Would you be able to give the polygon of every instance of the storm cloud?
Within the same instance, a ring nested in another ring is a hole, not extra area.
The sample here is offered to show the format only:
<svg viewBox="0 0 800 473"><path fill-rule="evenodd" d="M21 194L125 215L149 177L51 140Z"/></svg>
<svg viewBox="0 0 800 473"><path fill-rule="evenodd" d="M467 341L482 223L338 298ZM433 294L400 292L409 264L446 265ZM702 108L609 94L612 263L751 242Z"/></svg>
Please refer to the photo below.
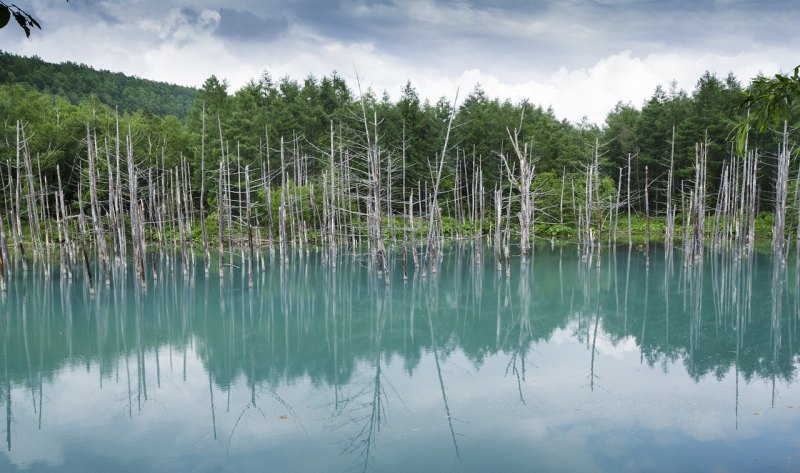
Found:
<svg viewBox="0 0 800 473"><path fill-rule="evenodd" d="M218 35L227 38L245 41L272 41L288 28L288 23L285 19L279 18L267 18L261 17L247 10L235 10L224 8L219 10L220 20L216 31Z"/></svg>

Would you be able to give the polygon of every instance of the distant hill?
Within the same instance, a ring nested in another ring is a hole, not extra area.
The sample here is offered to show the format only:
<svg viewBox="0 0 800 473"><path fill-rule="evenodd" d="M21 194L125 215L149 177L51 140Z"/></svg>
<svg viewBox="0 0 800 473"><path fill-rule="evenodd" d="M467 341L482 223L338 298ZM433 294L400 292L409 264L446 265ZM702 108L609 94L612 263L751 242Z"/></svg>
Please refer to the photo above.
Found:
<svg viewBox="0 0 800 473"><path fill-rule="evenodd" d="M94 69L86 65L67 62L59 64L48 63L37 57L24 57L0 51L0 84L26 84L40 91L63 96L73 103L77 103L95 94L100 101L123 112L142 112L160 116L173 115L181 118L185 117L192 106L197 94L197 89L133 77L121 73Z"/></svg>

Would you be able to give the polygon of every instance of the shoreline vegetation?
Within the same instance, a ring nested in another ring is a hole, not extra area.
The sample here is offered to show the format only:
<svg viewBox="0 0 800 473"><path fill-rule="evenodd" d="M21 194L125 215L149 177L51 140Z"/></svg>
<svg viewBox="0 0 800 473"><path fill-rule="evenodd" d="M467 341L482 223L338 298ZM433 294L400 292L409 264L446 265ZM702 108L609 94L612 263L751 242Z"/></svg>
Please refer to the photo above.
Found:
<svg viewBox="0 0 800 473"><path fill-rule="evenodd" d="M16 84L0 84L0 111L4 118L0 143L0 285L4 290L13 272L41 263L46 275L54 261L65 278L82 271L89 291L118 277L118 268L132 268L141 285L158 278L159 259L175 250L185 274L195 262L193 251L200 250L205 273L225 277L226 266L245 265L250 284L268 257L288 262L290 252L319 249L328 266L367 247L372 271L389 284L392 265L402 266L403 279L412 272L435 273L446 239L471 241L475 263L491 264L508 275L511 255L531 258L537 241L572 240L588 264L604 245L627 244L647 253L652 241L663 242L668 258L676 247L682 251L684 267L701 260L705 251L730 252L738 258L753 252L757 239L770 240L772 252L784 261L793 245L800 251L800 171L794 161L793 114L785 115L776 126L747 128L737 137L735 128L750 116L738 106L757 91L743 89L732 75L723 80L706 72L692 94L659 88L641 109L618 103L603 127L559 121L550 109L489 99L478 85L463 101L422 102L409 82L396 103L360 86L353 93L341 77L307 78L302 85L287 78L275 83L267 73L230 96L225 82L211 76L200 89L185 119L137 112L121 114L93 96L78 103ZM211 252L222 255L213 269Z"/></svg>

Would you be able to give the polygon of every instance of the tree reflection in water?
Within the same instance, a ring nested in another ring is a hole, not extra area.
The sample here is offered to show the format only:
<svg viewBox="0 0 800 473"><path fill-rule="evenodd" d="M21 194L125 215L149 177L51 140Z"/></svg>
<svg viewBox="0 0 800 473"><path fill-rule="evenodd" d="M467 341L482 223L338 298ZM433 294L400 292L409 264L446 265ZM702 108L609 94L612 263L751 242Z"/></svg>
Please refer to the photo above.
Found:
<svg viewBox="0 0 800 473"><path fill-rule="evenodd" d="M175 384L174 372L187 387L193 380L195 359L202 365L202 399L207 436L232 453L254 430L279 433L285 424L302 437L312 436L308 426L323 422L325 434L364 471L377 460L379 438L392 419L402 421L409 409L404 400L410 382L435 392L442 426L457 459L464 451L461 417L468 415L459 404L464 384L461 374L452 372L454 360L468 360L470 374L480 370L488 358L499 357L518 406L532 406L531 389L537 383L547 384L543 368L529 360L555 336L567 333L580 340L589 355L588 391L611 389L603 347L633 345L643 366L682 367L696 384L708 374L718 379L734 375L736 427L739 423L739 393L742 381L769 380L774 407L782 387L793 383L797 375L800 266L790 260L786 265L763 254L740 255L723 251L707 251L703 263L683 267L681 254L661 256L651 247L650 257L628 247L612 248L601 254L601 266L581 260L571 248L538 249L526 264L516 261L504 272L478 262L471 244L449 248L435 274L411 274L406 282L396 274L390 287L362 267L359 260L338 259L336 266L323 264L315 253L290 258L290 262L266 258L260 263L267 267L251 288L241 269L233 266L222 280L205 276L201 267L187 274L169 269L170 260L158 261L159 278L146 286L137 285L131 275L113 277L118 283L89 295L84 285L53 271L46 277L35 268L14 278L0 301L1 374L7 451L15 444L15 409L32 409L36 429L48 430L48 392L57 392L60 373L79 365L98 376L97 389L125 394L112 400L124 418L142 418L165 403L161 393ZM292 395L294 386L308 383L320 397L299 400ZM308 419L308 407L326 406L327 419Z"/></svg>

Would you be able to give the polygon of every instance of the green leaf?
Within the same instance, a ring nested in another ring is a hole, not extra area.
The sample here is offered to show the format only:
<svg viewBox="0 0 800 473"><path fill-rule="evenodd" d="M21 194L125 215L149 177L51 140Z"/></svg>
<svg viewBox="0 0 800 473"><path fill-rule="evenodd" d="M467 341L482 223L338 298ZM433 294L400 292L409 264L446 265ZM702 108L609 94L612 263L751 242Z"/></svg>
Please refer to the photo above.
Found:
<svg viewBox="0 0 800 473"><path fill-rule="evenodd" d="M7 6L3 5L0 5L0 28L1 28L5 27L8 23L10 19L10 12Z"/></svg>

